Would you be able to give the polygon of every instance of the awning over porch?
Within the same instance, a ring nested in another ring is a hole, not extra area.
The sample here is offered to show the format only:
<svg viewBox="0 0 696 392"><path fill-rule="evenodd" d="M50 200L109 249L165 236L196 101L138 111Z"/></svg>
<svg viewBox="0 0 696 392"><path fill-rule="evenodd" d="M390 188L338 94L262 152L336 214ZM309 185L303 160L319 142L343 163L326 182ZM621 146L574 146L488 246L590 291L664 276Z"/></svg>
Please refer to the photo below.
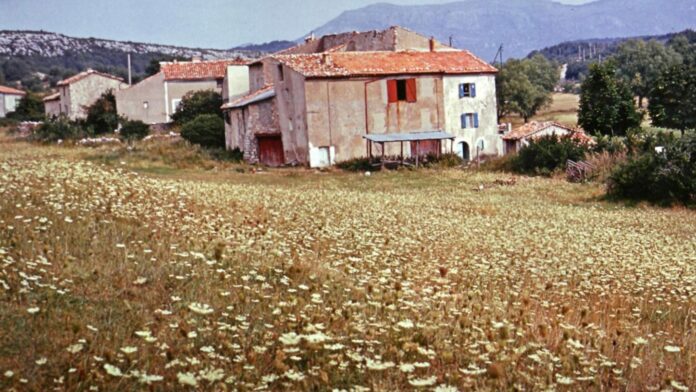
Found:
<svg viewBox="0 0 696 392"><path fill-rule="evenodd" d="M367 134L362 137L367 140L368 155L372 161L372 144L376 143L382 146L381 151L381 166L384 168L386 161L384 144L389 143L401 143L400 164L405 165L404 156L404 142L415 144L415 163L418 168L420 159L420 151L421 142L437 142L437 155L440 156L442 140L451 140L452 150L456 136L443 131L427 131L423 132L401 133L377 134Z"/></svg>
<svg viewBox="0 0 696 392"><path fill-rule="evenodd" d="M405 142L435 140L453 140L457 137L444 131L430 131L426 132L402 133L376 134L372 134L364 135L363 138L376 143Z"/></svg>

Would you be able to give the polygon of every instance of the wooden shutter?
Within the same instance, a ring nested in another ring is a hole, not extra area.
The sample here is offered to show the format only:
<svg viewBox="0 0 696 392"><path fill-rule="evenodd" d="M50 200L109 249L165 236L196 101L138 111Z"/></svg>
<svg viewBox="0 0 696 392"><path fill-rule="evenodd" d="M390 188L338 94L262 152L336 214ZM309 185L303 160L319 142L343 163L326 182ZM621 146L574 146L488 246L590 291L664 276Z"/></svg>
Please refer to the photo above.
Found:
<svg viewBox="0 0 696 392"><path fill-rule="evenodd" d="M479 128L479 118L478 113L474 113L474 128Z"/></svg>
<svg viewBox="0 0 696 392"><path fill-rule="evenodd" d="M464 96L464 84L459 84L459 98L463 98Z"/></svg>
<svg viewBox="0 0 696 392"><path fill-rule="evenodd" d="M389 103L393 103L398 101L397 85L397 81L395 80L387 80L388 100Z"/></svg>
<svg viewBox="0 0 696 392"><path fill-rule="evenodd" d="M416 79L407 79L406 82L406 101L409 102L416 102L417 100L417 94Z"/></svg>
<svg viewBox="0 0 696 392"><path fill-rule="evenodd" d="M475 83L471 83L470 86L470 93L471 97L476 97L476 87Z"/></svg>
<svg viewBox="0 0 696 392"><path fill-rule="evenodd" d="M467 119L467 115L466 114L462 114L461 117L461 125L462 129L466 129L468 124L466 123L468 123Z"/></svg>

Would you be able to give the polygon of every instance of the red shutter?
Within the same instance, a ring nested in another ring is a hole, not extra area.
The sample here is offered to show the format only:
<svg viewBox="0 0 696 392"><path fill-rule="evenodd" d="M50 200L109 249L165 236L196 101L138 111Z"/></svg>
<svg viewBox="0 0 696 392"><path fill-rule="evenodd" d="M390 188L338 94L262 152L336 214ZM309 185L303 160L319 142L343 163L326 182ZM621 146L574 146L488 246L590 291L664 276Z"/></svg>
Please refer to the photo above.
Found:
<svg viewBox="0 0 696 392"><path fill-rule="evenodd" d="M416 102L417 100L417 96L416 79L407 79L406 82L406 98L407 102Z"/></svg>
<svg viewBox="0 0 696 392"><path fill-rule="evenodd" d="M395 80L387 80L388 100L389 103L393 103L398 101L397 85L397 81Z"/></svg>

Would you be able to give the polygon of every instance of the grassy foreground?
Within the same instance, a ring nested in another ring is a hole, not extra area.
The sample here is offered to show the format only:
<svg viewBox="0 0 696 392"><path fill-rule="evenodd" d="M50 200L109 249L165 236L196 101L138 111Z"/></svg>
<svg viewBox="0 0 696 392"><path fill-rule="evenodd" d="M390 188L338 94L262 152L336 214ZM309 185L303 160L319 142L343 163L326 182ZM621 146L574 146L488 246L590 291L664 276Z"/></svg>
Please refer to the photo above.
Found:
<svg viewBox="0 0 696 392"><path fill-rule="evenodd" d="M453 170L388 173L365 175L281 170L261 174L239 173L234 167L182 168L163 162L152 164L135 153L40 147L4 140L0 149L0 389L31 390L440 390L651 390L696 388L696 215L692 211L620 206L597 201L602 192L597 186L569 184L559 180L519 178L511 182L506 175Z"/></svg>

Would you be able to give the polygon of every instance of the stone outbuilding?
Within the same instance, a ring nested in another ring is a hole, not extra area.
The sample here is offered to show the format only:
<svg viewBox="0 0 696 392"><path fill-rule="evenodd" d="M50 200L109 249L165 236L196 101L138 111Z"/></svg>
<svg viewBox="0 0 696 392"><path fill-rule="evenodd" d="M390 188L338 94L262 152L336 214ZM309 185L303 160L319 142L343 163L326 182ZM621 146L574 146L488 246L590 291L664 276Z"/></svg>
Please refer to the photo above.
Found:
<svg viewBox="0 0 696 392"><path fill-rule="evenodd" d="M47 96L43 98L44 107L45 109L45 113L48 118L54 118L58 117L61 113L61 103L60 101L61 95L60 91L59 93L55 93Z"/></svg>
<svg viewBox="0 0 696 392"><path fill-rule="evenodd" d="M237 88L235 82L225 82L225 77L229 69L233 69L232 73L236 75L235 80L242 80L242 86L248 85L248 69L246 60L240 59L205 61L196 60L188 62L162 62L159 72L126 89L116 92L116 98L118 114L132 120L139 120L149 124L162 124L171 122L171 116L176 112L183 97L190 92L205 90L212 90L222 94L232 88ZM239 94L243 94L248 88L241 87Z"/></svg>
<svg viewBox="0 0 696 392"><path fill-rule="evenodd" d="M23 97L27 94L24 91L9 87L0 85L0 118L4 118L7 114L15 111L22 97Z"/></svg>
<svg viewBox="0 0 696 392"><path fill-rule="evenodd" d="M73 120L83 118L87 115L86 108L93 104L103 93L111 90L115 93L128 85L122 79L115 76L90 69L63 80L57 83L58 93L58 111L57 115L64 115ZM52 100L46 112L47 116L56 115L55 104L55 97L52 95Z"/></svg>
<svg viewBox="0 0 696 392"><path fill-rule="evenodd" d="M531 121L507 133L502 136L504 152L504 154L512 154L517 152L523 147L529 144L532 139L555 134L560 137L563 136L570 136L583 143L591 144L595 141L580 128L573 128L565 125L550 121L544 122Z"/></svg>

